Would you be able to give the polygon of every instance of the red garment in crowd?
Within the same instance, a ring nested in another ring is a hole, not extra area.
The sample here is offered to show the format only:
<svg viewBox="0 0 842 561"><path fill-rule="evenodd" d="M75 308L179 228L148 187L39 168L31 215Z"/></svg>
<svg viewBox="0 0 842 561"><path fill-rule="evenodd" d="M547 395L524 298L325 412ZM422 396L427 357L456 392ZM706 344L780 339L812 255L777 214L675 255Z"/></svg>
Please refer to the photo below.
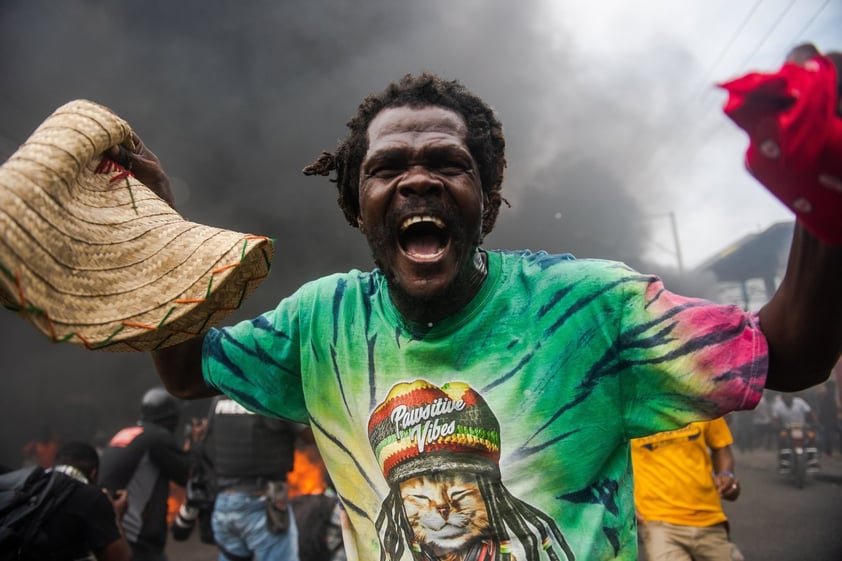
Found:
<svg viewBox="0 0 842 561"><path fill-rule="evenodd" d="M746 165L751 174L797 215L797 219L814 235L829 244L842 245L842 119L837 113L837 71L830 59L824 56L816 56L803 65L787 62L777 73L751 73L720 85L730 94L723 110L737 125L749 134L750 145L746 153Z"/></svg>

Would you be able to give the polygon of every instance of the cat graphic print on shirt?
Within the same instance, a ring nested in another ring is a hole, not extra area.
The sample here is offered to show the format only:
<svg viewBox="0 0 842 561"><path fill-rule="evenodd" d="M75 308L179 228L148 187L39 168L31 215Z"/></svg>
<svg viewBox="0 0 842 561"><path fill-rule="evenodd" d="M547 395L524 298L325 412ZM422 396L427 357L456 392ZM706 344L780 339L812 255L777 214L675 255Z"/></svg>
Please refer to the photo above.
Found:
<svg viewBox="0 0 842 561"><path fill-rule="evenodd" d="M546 514L511 495L502 483L499 465L501 447L499 422L483 398L464 383L451 382L440 388L422 380L394 385L383 403L376 408L369 421L369 440L390 488L376 525L390 558L400 558L405 546L409 546L418 558L426 560L478 561L488 559L512 559L513 546L524 552L514 559L539 559L539 548L545 549L553 560L559 559L555 546L565 553L565 559L573 561L574 557L554 520Z"/></svg>

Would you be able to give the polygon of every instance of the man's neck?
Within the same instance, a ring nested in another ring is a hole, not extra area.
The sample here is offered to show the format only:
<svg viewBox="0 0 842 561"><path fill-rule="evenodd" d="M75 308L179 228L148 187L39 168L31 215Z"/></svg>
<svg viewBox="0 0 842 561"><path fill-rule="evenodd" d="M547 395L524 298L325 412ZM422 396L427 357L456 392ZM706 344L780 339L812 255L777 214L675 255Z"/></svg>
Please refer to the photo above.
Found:
<svg viewBox="0 0 842 561"><path fill-rule="evenodd" d="M483 251L477 248L469 268L462 274L448 293L429 300L424 300L411 297L399 290L394 290L390 284L390 296L396 308L405 319L418 324L424 324L430 326L460 311L477 295L488 275L487 254Z"/></svg>

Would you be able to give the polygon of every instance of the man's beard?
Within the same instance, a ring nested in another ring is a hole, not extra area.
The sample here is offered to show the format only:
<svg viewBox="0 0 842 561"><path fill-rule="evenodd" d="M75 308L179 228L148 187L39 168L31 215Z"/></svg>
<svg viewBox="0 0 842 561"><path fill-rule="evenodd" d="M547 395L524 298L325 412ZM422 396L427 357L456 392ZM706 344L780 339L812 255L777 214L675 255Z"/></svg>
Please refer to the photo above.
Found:
<svg viewBox="0 0 842 561"><path fill-rule="evenodd" d="M393 301L399 301L415 309L434 308L450 308L452 304L461 302L464 297L465 286L471 284L471 275L476 273L473 260L481 241L480 236L476 236L473 242L467 242L467 233L462 228L450 232L450 243L454 246L469 244L469 254L471 258L463 267L454 280L444 289L436 293L423 296L414 295L407 292L400 284L393 269L385 266L381 257L390 251L390 238L383 229L379 229L373 232L367 232L366 236L375 266L382 272L387 282Z"/></svg>

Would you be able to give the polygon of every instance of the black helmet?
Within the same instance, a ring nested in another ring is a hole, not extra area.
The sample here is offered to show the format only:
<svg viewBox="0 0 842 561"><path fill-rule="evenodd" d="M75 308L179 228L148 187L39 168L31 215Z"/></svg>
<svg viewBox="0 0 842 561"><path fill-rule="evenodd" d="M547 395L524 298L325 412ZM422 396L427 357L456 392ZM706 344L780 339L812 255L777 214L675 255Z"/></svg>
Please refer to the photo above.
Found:
<svg viewBox="0 0 842 561"><path fill-rule="evenodd" d="M167 392L166 388L160 387L155 387L148 390L143 396L141 403L141 421L159 421L169 418L178 416L181 409L181 404L179 400Z"/></svg>

